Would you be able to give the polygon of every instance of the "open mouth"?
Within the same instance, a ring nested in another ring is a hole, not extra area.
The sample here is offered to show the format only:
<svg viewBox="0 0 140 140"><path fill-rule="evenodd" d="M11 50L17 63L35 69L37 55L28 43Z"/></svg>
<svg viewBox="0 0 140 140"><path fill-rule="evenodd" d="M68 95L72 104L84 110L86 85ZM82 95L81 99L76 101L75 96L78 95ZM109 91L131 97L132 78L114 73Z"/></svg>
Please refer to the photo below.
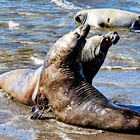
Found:
<svg viewBox="0 0 140 140"><path fill-rule="evenodd" d="M107 35L105 35L107 39L108 37L108 40L110 40L112 44L117 44L117 42L118 42L120 38L117 32L112 32L108 33Z"/></svg>
<svg viewBox="0 0 140 140"><path fill-rule="evenodd" d="M117 42L118 42L120 38L117 32L115 32L111 35L111 39L113 44L117 44Z"/></svg>
<svg viewBox="0 0 140 140"><path fill-rule="evenodd" d="M80 23L81 23L80 17L78 16L76 16L74 17L77 22Z"/></svg>
<svg viewBox="0 0 140 140"><path fill-rule="evenodd" d="M87 19L87 14L81 15L80 13L79 15L75 15L74 17L77 22L83 25L84 25Z"/></svg>

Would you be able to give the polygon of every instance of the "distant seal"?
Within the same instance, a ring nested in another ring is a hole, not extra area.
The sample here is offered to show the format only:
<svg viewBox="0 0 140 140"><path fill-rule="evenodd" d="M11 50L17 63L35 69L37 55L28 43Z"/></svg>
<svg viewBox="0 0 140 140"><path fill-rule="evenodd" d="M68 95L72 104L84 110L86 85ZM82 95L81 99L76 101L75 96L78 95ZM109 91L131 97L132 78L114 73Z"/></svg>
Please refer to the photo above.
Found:
<svg viewBox="0 0 140 140"><path fill-rule="evenodd" d="M103 28L108 27L106 28L113 27L127 27L131 29L129 30L136 32L140 32L140 15L136 13L126 11L117 9L111 9L101 8L99 9L91 9L87 10L79 11L74 17L76 21L82 24L89 24L91 26L101 28L99 27Z"/></svg>
<svg viewBox="0 0 140 140"><path fill-rule="evenodd" d="M140 131L140 115L133 111L128 109L119 107L113 104L102 94L95 88L86 81L82 72L82 69L80 59L82 49L84 46L86 41L86 37L90 29L91 28L87 25L80 27L74 31L69 33L58 40L51 49L48 53L47 58L44 64L44 68L41 75L41 80L40 84L39 93L44 94L48 99L51 106L53 112L56 118L61 121L69 124L88 127L92 127L100 129L115 131L119 131L123 132L128 131L135 132L136 130ZM110 42L111 40L106 39Z"/></svg>

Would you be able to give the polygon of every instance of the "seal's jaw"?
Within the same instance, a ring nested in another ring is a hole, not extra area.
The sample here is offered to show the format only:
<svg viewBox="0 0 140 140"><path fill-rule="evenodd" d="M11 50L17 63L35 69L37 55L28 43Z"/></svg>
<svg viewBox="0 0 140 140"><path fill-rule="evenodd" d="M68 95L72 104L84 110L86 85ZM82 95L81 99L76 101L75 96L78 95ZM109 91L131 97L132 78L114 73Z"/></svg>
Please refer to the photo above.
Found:
<svg viewBox="0 0 140 140"><path fill-rule="evenodd" d="M120 38L117 32L113 32L111 36L112 45L113 44L117 44Z"/></svg>
<svg viewBox="0 0 140 140"><path fill-rule="evenodd" d="M133 22L130 28L131 33L132 32L136 32L139 33L140 31L140 15L137 20Z"/></svg>
<svg viewBox="0 0 140 140"><path fill-rule="evenodd" d="M110 45L115 44L119 41L120 38L117 32L110 32L104 36L105 42L105 43L109 45L110 43Z"/></svg>
<svg viewBox="0 0 140 140"><path fill-rule="evenodd" d="M95 56L99 55L100 54L106 54L108 50L111 46L112 44L116 44L119 40L120 38L117 32L110 32L105 35L103 36L102 37L100 41L100 46L97 47L95 52Z"/></svg>
<svg viewBox="0 0 140 140"><path fill-rule="evenodd" d="M84 13L81 12L77 13L74 17L74 19L79 23L83 25L86 23L87 19L87 13Z"/></svg>

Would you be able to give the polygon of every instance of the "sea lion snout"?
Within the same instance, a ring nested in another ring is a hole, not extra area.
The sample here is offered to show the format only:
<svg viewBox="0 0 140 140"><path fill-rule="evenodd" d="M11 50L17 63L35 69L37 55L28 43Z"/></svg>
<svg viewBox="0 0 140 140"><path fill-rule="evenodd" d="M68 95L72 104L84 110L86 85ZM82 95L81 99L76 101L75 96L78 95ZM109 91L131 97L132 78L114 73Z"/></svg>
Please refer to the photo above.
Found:
<svg viewBox="0 0 140 140"><path fill-rule="evenodd" d="M111 38L113 44L115 44L119 41L120 37L117 32L113 32Z"/></svg>
<svg viewBox="0 0 140 140"><path fill-rule="evenodd" d="M117 32L116 31L114 32L109 32L109 33L105 35L105 38L110 42L108 43L115 44L119 41L120 38Z"/></svg>
<svg viewBox="0 0 140 140"><path fill-rule="evenodd" d="M78 12L75 16L74 14L74 19L79 23L84 25L87 19L87 13Z"/></svg>

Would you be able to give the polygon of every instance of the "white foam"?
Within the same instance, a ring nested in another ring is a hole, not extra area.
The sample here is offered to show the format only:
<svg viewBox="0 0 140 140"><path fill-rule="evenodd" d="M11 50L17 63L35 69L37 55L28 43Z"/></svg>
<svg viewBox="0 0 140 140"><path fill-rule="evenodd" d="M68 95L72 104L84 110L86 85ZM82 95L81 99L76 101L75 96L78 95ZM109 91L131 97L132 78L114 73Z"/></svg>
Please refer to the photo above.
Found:
<svg viewBox="0 0 140 140"><path fill-rule="evenodd" d="M71 9L81 9L81 8L76 6L71 2L69 2L65 0L52 0L51 2L55 3L56 5L62 7L62 8Z"/></svg>
<svg viewBox="0 0 140 140"><path fill-rule="evenodd" d="M107 70L140 70L140 68L138 67L130 67L116 66L104 66L100 69Z"/></svg>
<svg viewBox="0 0 140 140"><path fill-rule="evenodd" d="M21 25L21 24L13 21L9 21L8 24L9 29L18 29Z"/></svg>
<svg viewBox="0 0 140 140"><path fill-rule="evenodd" d="M45 60L41 59L31 56L30 58L35 65L43 65L44 61Z"/></svg>

